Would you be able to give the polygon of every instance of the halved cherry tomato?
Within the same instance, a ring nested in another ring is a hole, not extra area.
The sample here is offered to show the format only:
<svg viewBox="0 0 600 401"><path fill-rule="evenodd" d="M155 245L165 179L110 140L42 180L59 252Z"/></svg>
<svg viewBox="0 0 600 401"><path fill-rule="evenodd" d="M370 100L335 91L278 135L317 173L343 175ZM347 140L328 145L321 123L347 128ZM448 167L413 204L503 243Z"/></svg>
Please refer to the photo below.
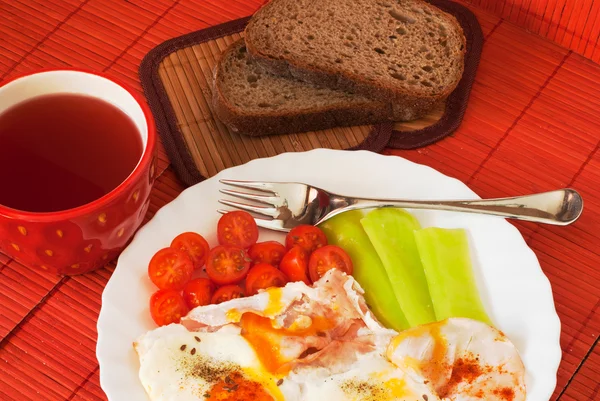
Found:
<svg viewBox="0 0 600 401"><path fill-rule="evenodd" d="M252 260L252 265L260 263L266 263L276 267L278 267L283 257L286 252L285 246L275 241L268 241L266 242L262 242L252 245L248 251L249 256Z"/></svg>
<svg viewBox="0 0 600 401"><path fill-rule="evenodd" d="M264 289L272 287L283 287L288 282L288 278L279 270L273 266L265 263L261 263L251 268L246 279L246 292L249 296L257 294L259 289Z"/></svg>
<svg viewBox="0 0 600 401"><path fill-rule="evenodd" d="M228 285L219 288L212 297L211 302L213 304L218 304L232 299L241 298L245 296L245 292L240 286L236 285Z"/></svg>
<svg viewBox="0 0 600 401"><path fill-rule="evenodd" d="M315 250L311 255L309 261L309 274L312 281L315 282L325 274L329 270L335 268L339 269L348 274L352 274L353 266L351 259L347 253L340 247L333 245L327 245Z"/></svg>
<svg viewBox="0 0 600 401"><path fill-rule="evenodd" d="M169 247L159 250L152 258L148 267L148 274L152 282L160 289L173 289L180 290L191 279L193 271L193 265L191 260L187 254L181 251Z"/></svg>
<svg viewBox="0 0 600 401"><path fill-rule="evenodd" d="M280 263L280 270L293 282L302 281L308 285L312 284L311 283L308 277L308 265L309 255L305 250L298 246L295 246L286 253Z"/></svg>
<svg viewBox="0 0 600 401"><path fill-rule="evenodd" d="M327 239L323 231L317 227L309 225L301 225L293 228L286 236L286 249L291 249L295 246L299 246L311 254L316 249L321 247L327 245Z"/></svg>
<svg viewBox="0 0 600 401"><path fill-rule="evenodd" d="M245 250L238 247L221 245L212 249L209 253L206 264L206 272L211 280L218 285L234 284L243 280L246 276L250 267L250 259Z"/></svg>
<svg viewBox="0 0 600 401"><path fill-rule="evenodd" d="M190 310L198 306L210 305L212 296L215 290L215 286L213 282L207 278L197 278L189 281L183 288L183 297Z"/></svg>
<svg viewBox="0 0 600 401"><path fill-rule="evenodd" d="M170 246L187 254L191 260L195 269L199 269L204 266L209 250L209 244L201 235L194 232L185 232L174 238Z"/></svg>
<svg viewBox="0 0 600 401"><path fill-rule="evenodd" d="M175 290L159 290L150 297L150 309L151 315L155 323L159 326L167 325L171 323L179 323L182 316L185 316L189 311L189 310L180 292Z"/></svg>
<svg viewBox="0 0 600 401"><path fill-rule="evenodd" d="M244 211L233 211L225 214L218 220L217 231L218 241L220 245L225 245L234 246L245 249L256 243L258 236L258 228L256 222L250 214Z"/></svg>

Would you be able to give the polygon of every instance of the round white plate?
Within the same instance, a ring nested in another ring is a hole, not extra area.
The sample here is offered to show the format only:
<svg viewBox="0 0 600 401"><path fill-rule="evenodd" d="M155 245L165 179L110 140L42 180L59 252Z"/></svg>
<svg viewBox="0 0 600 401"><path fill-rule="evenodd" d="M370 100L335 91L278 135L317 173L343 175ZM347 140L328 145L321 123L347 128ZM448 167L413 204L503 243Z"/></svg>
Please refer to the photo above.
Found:
<svg viewBox="0 0 600 401"><path fill-rule="evenodd" d="M169 245L172 238L185 231L195 231L203 234L212 246L216 243L216 225L218 218L220 179L228 179L305 182L335 192L351 196L390 197L421 199L477 199L477 195L461 182L446 176L429 167L413 163L396 156L384 156L364 151L345 152L320 149L301 153L288 153L270 158L254 160L244 165L228 169L214 177L187 189L157 213L136 235L132 242L119 258L116 269L104 291L98 325L97 357L99 362L101 386L111 401L149 401L138 378L139 363L131 343L140 335L156 327L150 317L147 301L156 289L147 277L147 265L156 251ZM500 218L458 213L431 211L413 211L423 225L468 229L476 278L486 309L496 326L514 342L522 356L527 372L528 401L548 401L555 387L557 370L562 355L559 342L560 322L556 313L549 281L542 271L535 255L514 226ZM262 230L260 240L283 239L283 234Z"/></svg>

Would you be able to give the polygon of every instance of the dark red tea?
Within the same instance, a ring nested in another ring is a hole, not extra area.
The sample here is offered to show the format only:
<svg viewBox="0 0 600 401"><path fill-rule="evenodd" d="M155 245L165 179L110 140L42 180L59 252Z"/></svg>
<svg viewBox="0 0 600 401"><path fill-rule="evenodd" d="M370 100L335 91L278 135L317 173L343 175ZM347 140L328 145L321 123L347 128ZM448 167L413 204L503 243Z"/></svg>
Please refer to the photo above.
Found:
<svg viewBox="0 0 600 401"><path fill-rule="evenodd" d="M115 188L128 177L139 161L142 153L142 141L138 130L133 121L117 107L96 98L72 94L56 94L37 97L18 104L0 114L0 205L31 212L50 212L68 209L83 205L101 197Z"/></svg>

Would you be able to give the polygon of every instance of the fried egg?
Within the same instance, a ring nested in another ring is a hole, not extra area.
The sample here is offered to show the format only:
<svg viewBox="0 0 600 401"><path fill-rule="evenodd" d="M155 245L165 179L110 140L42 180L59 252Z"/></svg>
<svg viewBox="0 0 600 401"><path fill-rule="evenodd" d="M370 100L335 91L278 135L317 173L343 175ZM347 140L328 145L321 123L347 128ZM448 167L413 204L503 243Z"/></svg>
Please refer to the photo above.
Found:
<svg viewBox="0 0 600 401"><path fill-rule="evenodd" d="M346 401L350 400L373 401L411 401L428 399L433 400L438 399L421 377L398 368L387 360L378 348L365 353L363 349L356 349L352 343L345 342L336 344L327 351L329 355L320 355L318 363L307 364L289 374L289 380L297 383L302 395L302 400Z"/></svg>
<svg viewBox="0 0 600 401"><path fill-rule="evenodd" d="M525 369L517 349L502 332L482 322L465 318L452 318L442 321L424 325L401 332L390 342L386 352L389 360L397 366L406 370L413 370L425 378L440 398L451 401L457 400L516 401L524 401L526 393L524 379Z"/></svg>
<svg viewBox="0 0 600 401"><path fill-rule="evenodd" d="M494 391L514 380L514 401L522 400L524 369L514 346L498 331L484 324L467 319L452 319L398 333L382 326L370 311L364 301L362 287L350 276L333 268L311 287L300 282L288 283L285 287L268 289L250 297L231 300L220 304L195 308L180 323L161 327L142 335L134 344L140 360L139 377L151 401L217 400L222 401L250 400L331 401L353 400L358 401L472 400L477 389ZM499 369L470 383L475 386L468 389L462 380L456 380L457 362L470 352L480 357L481 362ZM442 363L445 369L432 369Z"/></svg>
<svg viewBox="0 0 600 401"><path fill-rule="evenodd" d="M240 327L226 326L214 332L190 332L183 325L171 324L152 331L141 337L134 345L140 360L139 376L150 400L178 401L254 399L258 401L283 400L297 400L294 396L296 389L290 388L292 383L285 383L289 394L285 398L278 384L279 378L265 371L249 343L240 336Z"/></svg>

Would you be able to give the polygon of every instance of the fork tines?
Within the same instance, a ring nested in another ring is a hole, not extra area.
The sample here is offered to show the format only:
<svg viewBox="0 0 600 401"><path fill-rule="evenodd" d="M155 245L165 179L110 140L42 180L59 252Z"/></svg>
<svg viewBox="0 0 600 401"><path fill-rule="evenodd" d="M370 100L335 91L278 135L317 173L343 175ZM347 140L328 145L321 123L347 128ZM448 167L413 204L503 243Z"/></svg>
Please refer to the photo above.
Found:
<svg viewBox="0 0 600 401"><path fill-rule="evenodd" d="M247 189L251 189L259 191L274 193L274 183L268 182L248 181L234 180L222 179L218 181L223 184Z"/></svg>
<svg viewBox="0 0 600 401"><path fill-rule="evenodd" d="M226 189L219 190L222 194L253 202L259 203L260 205L244 203L223 199L218 199L221 204L252 213L272 218L273 220L253 216L258 225L265 228L273 229L283 231L282 221L278 220L279 212L278 207L281 202L280 198L274 193L274 187L272 183L248 181L244 181L221 179L219 182L223 184L254 191L255 193ZM218 212L224 214L228 212L227 210L219 209Z"/></svg>

